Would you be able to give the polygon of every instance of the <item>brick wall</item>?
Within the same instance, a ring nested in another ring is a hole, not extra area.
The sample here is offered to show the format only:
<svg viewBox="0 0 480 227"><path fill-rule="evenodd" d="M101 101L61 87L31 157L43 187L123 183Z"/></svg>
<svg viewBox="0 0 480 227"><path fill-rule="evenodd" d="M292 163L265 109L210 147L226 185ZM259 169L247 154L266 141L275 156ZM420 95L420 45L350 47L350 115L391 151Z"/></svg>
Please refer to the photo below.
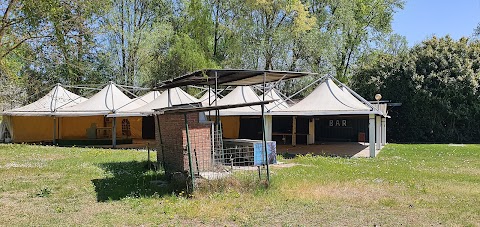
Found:
<svg viewBox="0 0 480 227"><path fill-rule="evenodd" d="M166 172L189 172L189 164L187 148L187 139L185 125L184 115L155 115L156 139L159 145L156 159L163 163ZM195 172L208 170L212 164L211 155L211 141L210 130L211 124L200 123L198 113L191 113L186 115L189 126L189 136L193 167ZM158 125L160 126L161 139L158 128Z"/></svg>

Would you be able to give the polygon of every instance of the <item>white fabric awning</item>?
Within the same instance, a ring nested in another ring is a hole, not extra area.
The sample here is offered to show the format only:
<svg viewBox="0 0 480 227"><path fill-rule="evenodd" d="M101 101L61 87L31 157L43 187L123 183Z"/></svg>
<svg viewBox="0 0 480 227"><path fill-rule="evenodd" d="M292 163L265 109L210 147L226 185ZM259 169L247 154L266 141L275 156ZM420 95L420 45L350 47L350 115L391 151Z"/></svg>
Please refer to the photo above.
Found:
<svg viewBox="0 0 480 227"><path fill-rule="evenodd" d="M217 99L217 103L220 99L217 94L216 96L212 90L208 90L202 95L203 96L199 99L202 104L202 106L207 107L205 106L210 106L210 102L214 103L211 105L213 106L215 105L214 100L215 102L215 98L219 98Z"/></svg>
<svg viewBox="0 0 480 227"><path fill-rule="evenodd" d="M289 106L284 100L278 93L275 89L272 89L266 93L265 99L268 100L275 100L275 101L266 105L266 111L271 112L269 111L281 110L289 108Z"/></svg>
<svg viewBox="0 0 480 227"><path fill-rule="evenodd" d="M87 100L77 105L69 107L63 108L58 109L55 115L60 116L87 116L106 115L110 113L114 113L121 110L124 111L140 107L134 101L127 96L111 81L107 86Z"/></svg>
<svg viewBox="0 0 480 227"><path fill-rule="evenodd" d="M256 102L262 101L256 94L250 86L237 86L237 87L216 103L220 106L225 105L238 104ZM246 115L261 115L261 106L248 106L229 109L220 110L220 116ZM213 111L210 115L214 115Z"/></svg>
<svg viewBox="0 0 480 227"><path fill-rule="evenodd" d="M54 112L61 108L66 108L74 106L87 100L86 99L71 92L62 87L60 84L57 84L51 91L44 96L38 100L30 104L14 109L3 112L2 115L19 116L50 116L54 115Z"/></svg>
<svg viewBox="0 0 480 227"><path fill-rule="evenodd" d="M139 97L134 99L133 100L132 102L123 108L121 109L125 109L129 110L133 108L130 108L130 105L135 105L134 109L145 105L151 102L157 98L161 95L161 92L157 91L151 91Z"/></svg>
<svg viewBox="0 0 480 227"><path fill-rule="evenodd" d="M263 97L257 95L254 91L251 86L238 86L224 97L218 101L218 106L225 105L240 104L256 102L263 101ZM220 110L220 116L256 116L261 115L261 108L260 104L255 106L249 106L227 109ZM265 105L265 113L274 110L280 110L288 108L288 104L280 97L276 91L272 89L266 93L265 98L266 101L271 100L277 100ZM210 113L207 113L207 115L214 115L214 111Z"/></svg>
<svg viewBox="0 0 480 227"><path fill-rule="evenodd" d="M346 89L342 90L329 78L320 84L312 93L296 104L288 108L281 110L274 110L270 113L273 115L306 115L310 116L315 115L355 115L376 114L380 114L380 112L364 103L353 95Z"/></svg>
<svg viewBox="0 0 480 227"><path fill-rule="evenodd" d="M134 109L124 110L120 110L113 114L109 114L108 117L133 116L146 116L150 115L154 113L154 109L158 109L163 108L174 105L187 104L192 103L196 103L200 102L199 100L185 92L179 88L174 88L170 90L169 88L170 92L166 91L162 92L157 98L150 102L140 107ZM169 102L169 92L170 94L170 105Z"/></svg>

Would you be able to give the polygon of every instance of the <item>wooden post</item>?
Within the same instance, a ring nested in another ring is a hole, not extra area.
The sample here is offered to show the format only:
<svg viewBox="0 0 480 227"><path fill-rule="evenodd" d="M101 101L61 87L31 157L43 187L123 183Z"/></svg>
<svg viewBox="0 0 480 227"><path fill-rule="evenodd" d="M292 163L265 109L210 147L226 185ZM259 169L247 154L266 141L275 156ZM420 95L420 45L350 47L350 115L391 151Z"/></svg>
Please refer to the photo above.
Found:
<svg viewBox="0 0 480 227"><path fill-rule="evenodd" d="M292 119L292 146L296 146L296 124L297 116L293 116Z"/></svg>
<svg viewBox="0 0 480 227"><path fill-rule="evenodd" d="M314 144L315 142L315 118L311 118L309 121L309 132L307 144Z"/></svg>
<svg viewBox="0 0 480 227"><path fill-rule="evenodd" d="M112 120L112 147L115 148L116 148L117 143L116 132L116 117L113 117Z"/></svg>
<svg viewBox="0 0 480 227"><path fill-rule="evenodd" d="M53 118L53 145L57 144L56 143L57 131L57 123L55 115Z"/></svg>
<svg viewBox="0 0 480 227"><path fill-rule="evenodd" d="M373 114L369 114L369 157L375 157L375 115Z"/></svg>

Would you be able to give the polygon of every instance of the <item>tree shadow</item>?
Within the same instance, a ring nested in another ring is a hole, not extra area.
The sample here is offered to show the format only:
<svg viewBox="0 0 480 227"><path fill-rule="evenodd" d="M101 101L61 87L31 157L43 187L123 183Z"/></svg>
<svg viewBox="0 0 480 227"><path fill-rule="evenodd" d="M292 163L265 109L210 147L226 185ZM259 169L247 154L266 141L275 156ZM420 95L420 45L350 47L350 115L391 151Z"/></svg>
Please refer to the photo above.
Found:
<svg viewBox="0 0 480 227"><path fill-rule="evenodd" d="M132 161L130 162L123 162L101 163L99 165L105 172L108 177L101 179L93 179L92 182L94 184L98 202L102 202L116 200L120 200L125 198L129 198L152 197L156 196L160 197L174 192L173 188L167 182L167 178L163 170L156 170L149 165L147 161L140 162L136 161ZM159 185L159 182L164 184Z"/></svg>

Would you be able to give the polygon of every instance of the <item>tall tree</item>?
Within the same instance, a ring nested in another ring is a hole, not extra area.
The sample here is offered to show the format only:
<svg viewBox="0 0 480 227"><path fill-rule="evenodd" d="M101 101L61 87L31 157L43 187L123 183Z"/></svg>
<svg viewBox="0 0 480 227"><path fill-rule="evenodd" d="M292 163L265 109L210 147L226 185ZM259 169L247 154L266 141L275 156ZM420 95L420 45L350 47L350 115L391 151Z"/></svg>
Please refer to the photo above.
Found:
<svg viewBox="0 0 480 227"><path fill-rule="evenodd" d="M154 32L158 32L157 27L162 27L163 22L168 20L171 15L171 7L166 1L146 0L112 0L112 9L108 18L105 24L109 36L109 40L108 44L113 54L113 60L117 66L116 69L121 78L116 78L116 80L121 81L125 84L134 85L138 85L142 80L142 73L145 63L152 60L148 59L149 55L142 54L143 51L150 51L143 48L150 45L149 42L155 42L155 40L146 40L146 39L155 37Z"/></svg>
<svg viewBox="0 0 480 227"><path fill-rule="evenodd" d="M233 47L237 47L234 52L230 55L230 62L237 62L240 66L248 68L279 69L284 69L291 65L281 60L290 54L292 43L298 35L312 29L315 24L315 19L311 17L305 6L300 0L286 0L274 1L248 0L243 7L239 9L240 16L236 20L234 35L238 43L233 43Z"/></svg>
<svg viewBox="0 0 480 227"><path fill-rule="evenodd" d="M326 34L329 38L328 43L332 45L333 54L330 54L331 59L328 60L331 64L337 78L345 82L350 72L351 65L354 65L359 57L370 49L375 49L375 43L371 41L377 37L391 33L391 24L395 10L403 8L403 0L310 0L310 12L315 15L318 21L319 34ZM316 64L323 61L323 56L320 55L311 63ZM319 38L324 39L325 35Z"/></svg>
<svg viewBox="0 0 480 227"><path fill-rule="evenodd" d="M101 11L101 0L82 0L76 1L54 0L39 1L27 0L10 0L1 2L0 5L5 6L2 17L0 32L0 67L3 67L2 76L11 75L13 81L19 81L18 85L22 86L22 81L29 81L24 84L33 99L42 93L35 92L34 85L53 84L51 82L60 82L75 84L85 80L89 72L96 72L91 63L98 61L95 52L99 50L94 41L94 32L95 23ZM11 64L12 59L22 67L13 68L4 66Z"/></svg>

